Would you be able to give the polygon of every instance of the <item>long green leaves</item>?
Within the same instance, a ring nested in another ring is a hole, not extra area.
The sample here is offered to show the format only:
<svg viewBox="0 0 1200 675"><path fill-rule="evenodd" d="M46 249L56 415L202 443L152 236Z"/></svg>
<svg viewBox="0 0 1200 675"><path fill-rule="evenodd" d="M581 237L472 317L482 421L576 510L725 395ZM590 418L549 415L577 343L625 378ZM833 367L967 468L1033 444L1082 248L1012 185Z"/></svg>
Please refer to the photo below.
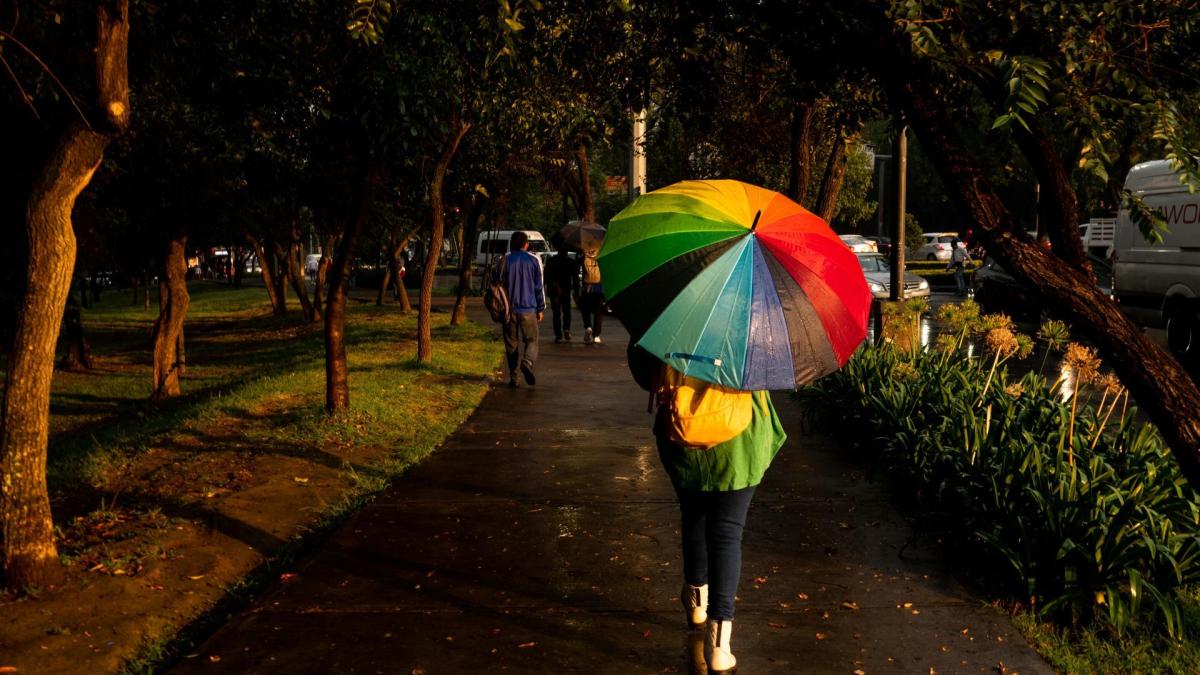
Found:
<svg viewBox="0 0 1200 675"><path fill-rule="evenodd" d="M879 456L877 460L937 519L937 528L953 532L959 549L976 553L964 557L1018 601L1036 608L1043 617L1063 623L1103 623L1119 634L1137 622L1159 626L1172 638L1180 635L1179 589L1200 579L1200 500L1181 477L1153 428L1136 421L1133 409L1113 411L1119 393L1097 397L1102 404L1094 407L1079 397L1073 423L1071 408L1038 372L1010 381L1006 367L998 368L987 385L989 365L965 358L952 339L941 343L951 354L927 351L910 354L890 346L864 349L839 373L800 393L814 417L845 420L840 428L855 430Z"/></svg>

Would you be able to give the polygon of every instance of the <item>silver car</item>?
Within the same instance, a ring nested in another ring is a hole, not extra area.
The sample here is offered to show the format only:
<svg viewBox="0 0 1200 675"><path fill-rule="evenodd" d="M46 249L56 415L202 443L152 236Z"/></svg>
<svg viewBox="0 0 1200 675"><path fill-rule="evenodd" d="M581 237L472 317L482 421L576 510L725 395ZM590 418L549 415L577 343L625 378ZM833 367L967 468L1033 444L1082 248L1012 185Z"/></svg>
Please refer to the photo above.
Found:
<svg viewBox="0 0 1200 675"><path fill-rule="evenodd" d="M876 299L890 299L890 288L891 276L890 265L886 257L880 254L870 253L862 253L857 256L870 290ZM926 280L916 275L906 272L904 282L904 298L925 297L930 295L930 287Z"/></svg>

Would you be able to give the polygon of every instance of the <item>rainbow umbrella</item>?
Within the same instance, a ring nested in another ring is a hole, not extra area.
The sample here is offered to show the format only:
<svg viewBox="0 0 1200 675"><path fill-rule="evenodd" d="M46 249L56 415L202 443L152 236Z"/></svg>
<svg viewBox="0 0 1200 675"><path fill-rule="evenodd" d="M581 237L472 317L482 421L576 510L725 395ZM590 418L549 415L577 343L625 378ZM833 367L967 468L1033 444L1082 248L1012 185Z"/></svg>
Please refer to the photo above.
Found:
<svg viewBox="0 0 1200 675"><path fill-rule="evenodd" d="M777 192L730 180L685 181L641 196L611 220L598 260L608 301L637 344L686 375L741 390L792 389L842 367L865 338L871 295L856 257L821 219Z"/></svg>

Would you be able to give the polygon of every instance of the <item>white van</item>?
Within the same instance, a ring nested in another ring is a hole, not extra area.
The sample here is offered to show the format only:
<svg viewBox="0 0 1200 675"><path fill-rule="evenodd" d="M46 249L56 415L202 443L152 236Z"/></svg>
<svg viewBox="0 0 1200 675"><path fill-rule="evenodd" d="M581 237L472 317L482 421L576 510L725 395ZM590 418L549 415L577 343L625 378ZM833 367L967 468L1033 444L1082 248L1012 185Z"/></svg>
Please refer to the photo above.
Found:
<svg viewBox="0 0 1200 675"><path fill-rule="evenodd" d="M1145 204L1163 216L1167 230L1161 243L1153 244L1146 240L1130 217L1129 209L1122 209L1117 219L1113 253L1114 293L1124 312L1134 320L1146 325L1166 328L1168 345L1178 356L1190 358L1200 356L1200 333L1196 321L1200 312L1200 194L1191 193L1166 161L1159 160L1138 164L1130 170L1124 188L1143 198Z"/></svg>
<svg viewBox="0 0 1200 675"><path fill-rule="evenodd" d="M477 268L481 269L494 263L508 251L510 238L516 230L487 230L480 232L475 247L476 254L475 261ZM554 254L547 241L541 233L535 230L522 230L527 236L529 240L529 251L539 257L544 264L547 258Z"/></svg>

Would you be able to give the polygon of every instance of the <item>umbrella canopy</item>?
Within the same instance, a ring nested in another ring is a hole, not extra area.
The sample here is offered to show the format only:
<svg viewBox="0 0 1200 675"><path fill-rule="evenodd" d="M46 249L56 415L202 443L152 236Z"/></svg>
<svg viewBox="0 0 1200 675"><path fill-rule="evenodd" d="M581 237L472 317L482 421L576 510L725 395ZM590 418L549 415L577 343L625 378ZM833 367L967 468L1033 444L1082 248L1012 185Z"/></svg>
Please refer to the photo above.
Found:
<svg viewBox="0 0 1200 675"><path fill-rule="evenodd" d="M595 255L601 248L605 238L606 228L596 223L581 221L571 221L561 228L558 235L564 247L591 255Z"/></svg>
<svg viewBox="0 0 1200 675"><path fill-rule="evenodd" d="M732 180L685 181L641 196L610 221L607 236L598 259L610 305L638 345L686 375L741 390L792 389L842 367L864 339L872 297L857 259L823 220L778 193Z"/></svg>

